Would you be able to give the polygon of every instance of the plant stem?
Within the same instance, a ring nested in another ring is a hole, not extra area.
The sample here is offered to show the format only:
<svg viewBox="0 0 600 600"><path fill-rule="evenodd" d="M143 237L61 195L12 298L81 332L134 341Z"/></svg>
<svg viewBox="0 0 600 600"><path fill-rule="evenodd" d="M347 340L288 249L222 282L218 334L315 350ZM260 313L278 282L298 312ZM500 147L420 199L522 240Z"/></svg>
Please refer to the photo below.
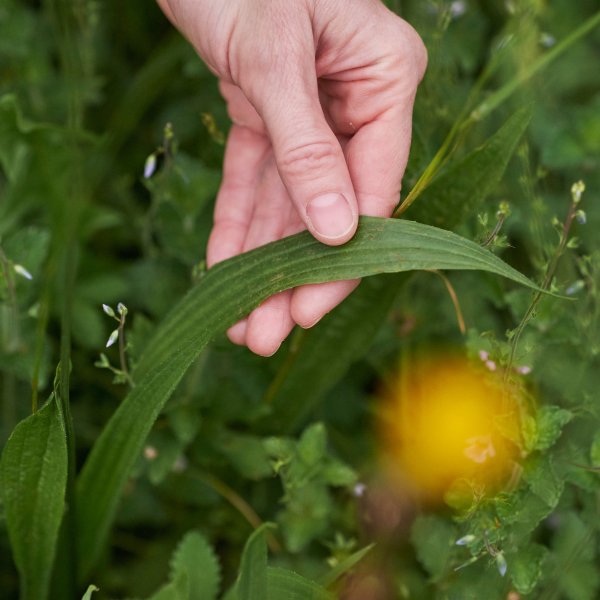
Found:
<svg viewBox="0 0 600 600"><path fill-rule="evenodd" d="M539 291L535 292L532 300L525 314L518 325L511 340L511 346L509 358L504 373L504 382L507 383L510 376L520 338L525 328L533 316L538 305L546 290L550 287L559 261L565 251L568 241L570 230L580 203L572 201L569 208L561 233L560 241L556 250L552 256L546 270L544 278Z"/></svg>
<svg viewBox="0 0 600 600"><path fill-rule="evenodd" d="M195 469L189 469L188 472L193 476L200 480L211 488L231 504L247 521L255 530L264 523L251 506L234 490L221 480L206 472ZM271 534L267 532L267 541L272 551L277 553L282 551L281 546L276 538Z"/></svg>

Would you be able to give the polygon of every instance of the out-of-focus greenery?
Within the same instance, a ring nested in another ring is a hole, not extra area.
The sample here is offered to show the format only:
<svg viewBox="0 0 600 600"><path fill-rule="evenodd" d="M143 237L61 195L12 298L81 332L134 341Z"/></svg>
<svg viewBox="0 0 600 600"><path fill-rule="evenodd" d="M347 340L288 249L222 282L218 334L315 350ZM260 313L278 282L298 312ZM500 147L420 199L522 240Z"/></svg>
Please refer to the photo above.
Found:
<svg viewBox="0 0 600 600"><path fill-rule="evenodd" d="M383 275L366 279L356 293L309 332L295 332L274 357L262 360L218 337L195 359L156 420L121 493L113 495L117 514L96 510L109 468L98 450L79 479L89 453L116 409L127 410L138 371L146 377L157 344L151 336L189 288L203 285L204 255L228 122L214 78L152 3L88 0L35 2L5 0L0 7L0 441L4 447L0 482L0 597L8 598L80 598L91 583L101 589L92 598L415 598L419 599L520 598L591 600L599 596L600 390L600 204L600 31L595 0L447 1L406 0L388 3L419 30L429 49L429 68L416 102L412 155L402 188L413 203L401 216L453 230L488 247L533 280L573 299L540 296L494 276L472 271ZM483 350L511 387L517 386L524 405L514 478L491 498L457 482L440 507L421 506L377 468L381 442L376 424L382 390L420 349L451 347L475 358ZM574 207L572 185L581 179L587 187ZM456 298L464 335L445 283ZM102 517L110 535L86 516ZM573 32L595 22L583 35L573 39ZM104 348L114 329L121 339Z"/></svg>

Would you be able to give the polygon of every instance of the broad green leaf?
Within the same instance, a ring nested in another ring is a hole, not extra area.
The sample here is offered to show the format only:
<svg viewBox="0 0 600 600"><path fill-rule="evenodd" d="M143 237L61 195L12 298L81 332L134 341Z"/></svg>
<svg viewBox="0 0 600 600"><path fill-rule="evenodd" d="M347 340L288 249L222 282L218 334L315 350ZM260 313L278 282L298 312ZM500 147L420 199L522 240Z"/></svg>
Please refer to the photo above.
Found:
<svg viewBox="0 0 600 600"><path fill-rule="evenodd" d="M439 579L447 569L451 553L457 538L456 531L449 520L437 515L424 515L418 517L412 526L411 537L412 542L415 547L418 559L430 575L433 581Z"/></svg>
<svg viewBox="0 0 600 600"><path fill-rule="evenodd" d="M410 216L418 221L435 224L452 230L477 209L499 183L514 152L530 120L531 112L530 108L522 108L512 115L502 127L489 139L484 144L444 170L433 180L410 210Z"/></svg>
<svg viewBox="0 0 600 600"><path fill-rule="evenodd" d="M238 600L264 600L267 595L267 547L265 535L266 530L273 527L271 523L265 523L253 532L247 541L242 555L239 576L237 583L237 596Z"/></svg>
<svg viewBox="0 0 600 600"><path fill-rule="evenodd" d="M65 507L65 491L67 479L67 447L64 425L53 395L48 403L40 410L17 425L9 439L4 450L0 467L1 484L6 520L14 558L20 577L22 600L43 600L47 595L60 525Z"/></svg>
<svg viewBox="0 0 600 600"><path fill-rule="evenodd" d="M517 591L522 594L528 594L534 589L542 574L542 569L543 563L548 553L548 549L540 544L530 543L519 549L517 553L507 557L510 576Z"/></svg>
<svg viewBox="0 0 600 600"><path fill-rule="evenodd" d="M557 505L564 488L564 480L556 474L551 456L548 454L533 456L525 465L524 474L524 478L529 485L531 490L539 497L547 503L549 507L553 508Z"/></svg>
<svg viewBox="0 0 600 600"><path fill-rule="evenodd" d="M171 562L171 578L173 582L178 582L185 576L189 592L185 600L214 600L219 590L220 580L220 569L219 564L212 548L204 536L198 532L189 532L182 540L175 552Z"/></svg>
<svg viewBox="0 0 600 600"><path fill-rule="evenodd" d="M283 290L303 284L419 269L456 269L483 270L503 276L523 285L535 288L532 282L485 249L450 232L412 222L389 219L363 218L358 232L351 242L341 247L330 247L319 243L306 232L276 242L223 262L211 269L197 286L191 290L169 314L149 344L133 374L136 385L114 414L97 441L78 481L78 514L79 554L82 558L82 578L88 574L105 540L114 515L122 488L156 418L185 372L212 338L236 322L268 297Z"/></svg>
<svg viewBox="0 0 600 600"><path fill-rule="evenodd" d="M535 450L545 450L551 447L557 441L561 434L563 427L572 420L573 414L571 411L554 406L544 406L540 411L537 419L538 425L538 437Z"/></svg>
<svg viewBox="0 0 600 600"><path fill-rule="evenodd" d="M334 600L334 596L316 583L307 579L292 571L285 569L273 567L267 568L268 593L258 598L269 600Z"/></svg>
<svg viewBox="0 0 600 600"><path fill-rule="evenodd" d="M319 582L322 586L327 587L334 583L338 579L349 571L357 564L371 551L375 544L371 544L357 551L343 560L322 577L320 578Z"/></svg>

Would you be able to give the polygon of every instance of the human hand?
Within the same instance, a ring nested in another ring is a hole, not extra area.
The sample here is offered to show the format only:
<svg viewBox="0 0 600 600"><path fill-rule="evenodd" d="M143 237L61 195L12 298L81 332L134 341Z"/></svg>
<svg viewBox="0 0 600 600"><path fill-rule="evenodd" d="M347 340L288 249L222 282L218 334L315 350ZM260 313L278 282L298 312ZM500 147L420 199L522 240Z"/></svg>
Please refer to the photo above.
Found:
<svg viewBox="0 0 600 600"><path fill-rule="evenodd" d="M159 5L217 76L233 124L227 141L222 184L216 201L214 224L207 250L207 266L306 228L324 244L337 245L347 242L355 234L359 215L389 217L397 204L410 146L412 111L416 90L426 68L426 50L416 31L376 0L229 0L158 0ZM299 287L273 296L227 332L230 340L266 357L274 353L296 324L309 328L354 290L359 281L340 281Z"/></svg>

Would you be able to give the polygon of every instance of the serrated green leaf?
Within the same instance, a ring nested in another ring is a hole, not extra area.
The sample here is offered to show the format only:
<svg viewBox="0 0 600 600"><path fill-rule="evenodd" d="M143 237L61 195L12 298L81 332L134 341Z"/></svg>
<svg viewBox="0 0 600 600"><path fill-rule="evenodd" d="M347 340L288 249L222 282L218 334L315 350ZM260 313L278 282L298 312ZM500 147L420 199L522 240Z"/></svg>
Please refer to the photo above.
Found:
<svg viewBox="0 0 600 600"><path fill-rule="evenodd" d="M499 182L531 118L531 108L525 107L514 113L498 131L481 146L440 173L425 190L410 211L410 216L421 222L430 223L450 229L454 228L476 209L494 189Z"/></svg>
<svg viewBox="0 0 600 600"><path fill-rule="evenodd" d="M267 547L265 534L266 530L275 527L270 523L265 523L253 532L247 541L242 555L239 575L237 583L237 596L238 600L264 600L267 595L268 584L267 579Z"/></svg>
<svg viewBox="0 0 600 600"><path fill-rule="evenodd" d="M332 584L342 576L348 572L362 560L373 548L375 544L371 544L357 551L340 562L327 573L319 579L319 583L326 588Z"/></svg>
<svg viewBox="0 0 600 600"><path fill-rule="evenodd" d="M210 340L218 333L225 330L274 293L303 284L360 277L380 273L425 269L456 269L485 270L508 278L523 285L535 288L531 281L476 244L449 232L413 222L363 217L357 234L347 245L332 248L319 243L306 232L276 242L218 264L206 274L201 283L190 291L172 311L149 344L133 374L136 385L117 410L96 443L78 481L78 510L79 554L82 558L82 578L88 574L105 540L116 509L120 493L131 469L157 416L185 372Z"/></svg>
<svg viewBox="0 0 600 600"><path fill-rule="evenodd" d="M533 436L526 440L526 449L530 451L535 450L545 450L553 446L560 436L563 428L573 417L573 413L557 406L542 406L539 410L536 416L535 425L533 429Z"/></svg>
<svg viewBox="0 0 600 600"><path fill-rule="evenodd" d="M529 484L530 488L536 495L547 503L550 508L554 508L557 505L564 488L564 480L556 474L551 456L546 454L536 456L530 459L525 466L524 473L524 479Z"/></svg>
<svg viewBox="0 0 600 600"><path fill-rule="evenodd" d="M357 482L357 474L353 469L343 463L333 459L330 459L324 466L322 472L323 481L332 486L349 486Z"/></svg>
<svg viewBox="0 0 600 600"><path fill-rule="evenodd" d="M519 549L515 554L511 555L507 558L511 578L516 590L522 594L529 594L536 586L542 574L542 569L543 563L548 553L548 549L540 544L531 543Z"/></svg>
<svg viewBox="0 0 600 600"><path fill-rule="evenodd" d="M297 445L297 450L299 458L307 465L315 465L321 461L326 455L326 448L327 440L325 428L322 423L315 423L306 429L303 433Z"/></svg>
<svg viewBox="0 0 600 600"><path fill-rule="evenodd" d="M53 395L43 408L17 425L6 444L2 457L0 468L1 487L7 526L14 558L20 577L22 600L44 600L47 596L60 525L65 507L65 491L67 479L67 447L65 430L57 404Z"/></svg>
<svg viewBox="0 0 600 600"><path fill-rule="evenodd" d="M171 580L178 590L182 588L181 580L185 579L187 583L188 594L185 596L185 600L214 600L217 596L220 584L220 569L218 561L212 548L202 533L193 531L187 533L176 549L171 562Z"/></svg>
<svg viewBox="0 0 600 600"><path fill-rule="evenodd" d="M267 568L268 593L260 597L261 600L294 600L334 600L334 596L316 583L307 579L292 571L285 569L273 567Z"/></svg>
<svg viewBox="0 0 600 600"><path fill-rule="evenodd" d="M433 581L439 579L446 571L452 550L457 538L457 533L455 528L448 520L436 515L425 515L417 518L413 524L411 532L411 540L415 548L418 560L430 575Z"/></svg>
<svg viewBox="0 0 600 600"><path fill-rule="evenodd" d="M187 600L190 596L190 587L187 575L184 571L175 579L162 587L154 594L148 600Z"/></svg>

